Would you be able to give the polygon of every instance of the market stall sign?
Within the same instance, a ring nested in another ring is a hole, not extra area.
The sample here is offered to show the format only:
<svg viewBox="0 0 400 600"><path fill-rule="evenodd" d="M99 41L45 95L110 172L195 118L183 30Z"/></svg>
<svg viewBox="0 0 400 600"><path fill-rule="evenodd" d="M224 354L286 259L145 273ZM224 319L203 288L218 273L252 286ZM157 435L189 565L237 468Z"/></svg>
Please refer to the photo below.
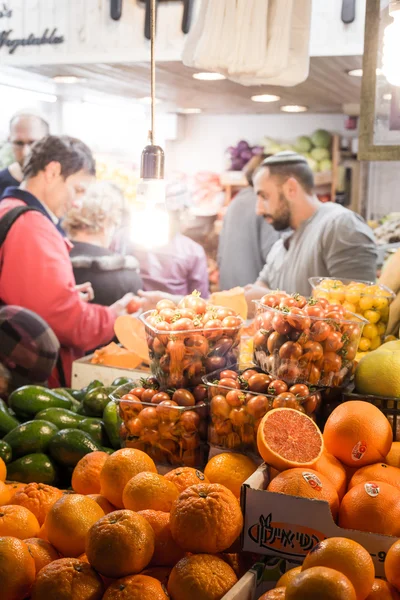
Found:
<svg viewBox="0 0 400 600"><path fill-rule="evenodd" d="M31 46L54 45L58 45L64 43L65 40L64 35L60 35L55 27L50 33L50 28L46 28L42 35L38 37L34 33L30 33L28 36L19 38L13 36L13 31L12 29L0 31L0 50L4 48L8 51L9 54L13 54L19 47Z"/></svg>

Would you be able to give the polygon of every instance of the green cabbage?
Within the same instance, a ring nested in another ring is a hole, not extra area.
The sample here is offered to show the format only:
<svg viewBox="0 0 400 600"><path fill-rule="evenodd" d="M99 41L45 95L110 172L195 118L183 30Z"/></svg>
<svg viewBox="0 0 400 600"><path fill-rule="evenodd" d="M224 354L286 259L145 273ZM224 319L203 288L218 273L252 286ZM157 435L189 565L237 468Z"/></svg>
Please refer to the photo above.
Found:
<svg viewBox="0 0 400 600"><path fill-rule="evenodd" d="M331 141L332 137L331 133L325 130L321 129L320 130L316 130L311 136L311 140L314 146L320 148L329 148L331 144Z"/></svg>

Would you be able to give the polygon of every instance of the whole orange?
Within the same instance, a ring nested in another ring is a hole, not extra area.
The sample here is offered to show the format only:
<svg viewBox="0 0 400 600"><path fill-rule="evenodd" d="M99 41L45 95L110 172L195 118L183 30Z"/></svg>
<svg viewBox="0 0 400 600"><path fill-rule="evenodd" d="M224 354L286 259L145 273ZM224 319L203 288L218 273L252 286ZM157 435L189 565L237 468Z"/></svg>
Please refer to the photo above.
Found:
<svg viewBox="0 0 400 600"><path fill-rule="evenodd" d="M21 506L11 505L5 505L0 508L0 536L13 536L23 540L32 537L36 537L40 530L40 526L37 519L34 514L30 512L27 508Z"/></svg>
<svg viewBox="0 0 400 600"><path fill-rule="evenodd" d="M400 442L397 441L393 441L389 452L384 462L389 465L395 467L400 468Z"/></svg>
<svg viewBox="0 0 400 600"><path fill-rule="evenodd" d="M160 474L148 472L142 472L130 479L126 485L123 492L123 503L125 508L136 511L145 510L153 510L169 512L174 501L179 496L179 492L175 484L167 480Z"/></svg>
<svg viewBox="0 0 400 600"><path fill-rule="evenodd" d="M356 600L356 596L354 588L346 576L336 570L325 567L314 567L303 571L291 580L286 588L285 600L346 600Z"/></svg>
<svg viewBox="0 0 400 600"><path fill-rule="evenodd" d="M34 560L30 554L27 545L22 541L14 537L6 536L0 538L0 576L1 596L2 600L10 600L23 599L29 596L30 591L35 579L36 570Z"/></svg>
<svg viewBox="0 0 400 600"><path fill-rule="evenodd" d="M368 482L353 487L344 497L339 510L339 526L348 529L353 529L386 535L391 535L396 537L400 537L400 490L389 484L382 482Z"/></svg>
<svg viewBox="0 0 400 600"><path fill-rule="evenodd" d="M397 590L400 590L400 541L396 541L390 548L386 556L384 566L386 578Z"/></svg>
<svg viewBox="0 0 400 600"><path fill-rule="evenodd" d="M12 488L8 485L0 481L0 506L4 505L9 503L13 494L12 493Z"/></svg>
<svg viewBox="0 0 400 600"><path fill-rule="evenodd" d="M96 522L89 530L86 542L86 553L90 563L98 572L107 577L119 578L138 573L148 565L153 555L155 537L152 527L144 517L130 510L119 510L105 516Z"/></svg>
<svg viewBox="0 0 400 600"><path fill-rule="evenodd" d="M32 589L32 600L102 600L104 589L102 581L100 577L90 565L75 558L63 558L55 561L44 567L39 573Z"/></svg>
<svg viewBox="0 0 400 600"><path fill-rule="evenodd" d="M396 589L396 588L386 581L379 579L375 579L371 592L365 600L400 600L400 593Z"/></svg>
<svg viewBox="0 0 400 600"><path fill-rule="evenodd" d="M13 503L13 498L16 493L21 490L24 489L27 484L23 483L14 482L12 483L7 484L7 488L9 489L11 495L8 503L11 504Z"/></svg>
<svg viewBox="0 0 400 600"><path fill-rule="evenodd" d="M400 469L395 467L390 466L384 463L376 463L378 464L368 465L357 470L352 477L348 485L349 490L361 483L365 483L369 481L374 481L385 482L400 489Z"/></svg>
<svg viewBox="0 0 400 600"><path fill-rule="evenodd" d="M346 493L347 487L347 475L345 467L331 454L325 451L324 451L320 458L315 465L315 470L323 475L332 483L336 490L340 501Z"/></svg>
<svg viewBox="0 0 400 600"><path fill-rule="evenodd" d="M375 570L372 558L366 549L356 542L350 539L337 537L333 537L325 540L316 545L306 557L303 563L302 572L313 567L328 567L340 572L347 577L352 584L356 593L357 600L364 600L371 591L375 576Z"/></svg>
<svg viewBox="0 0 400 600"><path fill-rule="evenodd" d="M142 575L147 575L154 578L159 580L166 588L167 586L169 577L172 569L168 567L150 567L141 572Z"/></svg>
<svg viewBox="0 0 400 600"><path fill-rule="evenodd" d="M165 475L164 474L165 479L174 483L180 492L193 485L200 483L209 483L209 481L205 474L198 470L191 467L180 467L170 471Z"/></svg>
<svg viewBox="0 0 400 600"><path fill-rule="evenodd" d="M267 592L261 596L258 600L285 600L286 588L281 586Z"/></svg>
<svg viewBox="0 0 400 600"><path fill-rule="evenodd" d="M228 564L218 557L206 554L198 554L181 559L172 570L168 583L168 591L173 600L219 600L234 586L237 581L237 577L232 569Z"/></svg>
<svg viewBox="0 0 400 600"><path fill-rule="evenodd" d="M7 474L7 470L6 465L2 458L0 458L0 481L4 482L6 479Z"/></svg>
<svg viewBox="0 0 400 600"><path fill-rule="evenodd" d="M165 590L162 585L157 579L141 574L126 577L113 582L108 588L102 600L168 600L168 596L165 592Z"/></svg>
<svg viewBox="0 0 400 600"><path fill-rule="evenodd" d="M29 538L24 540L27 546L29 551L35 562L36 570L37 574L43 567L52 562L59 559L60 557L56 550L50 543L38 538Z"/></svg>
<svg viewBox="0 0 400 600"><path fill-rule="evenodd" d="M50 508L63 494L59 489L42 483L31 483L24 486L24 488L16 492L12 500L12 504L23 506L32 512L36 517L40 525L42 525Z"/></svg>
<svg viewBox="0 0 400 600"><path fill-rule="evenodd" d="M91 526L104 516L104 512L95 501L83 495L74 494L72 495L66 495L61 498L52 506L47 515L45 522L45 532L49 542L64 556L69 557L76 557L83 553L85 549L86 536Z"/></svg>
<svg viewBox="0 0 400 600"><path fill-rule="evenodd" d="M376 407L368 402L358 401L348 401L340 405L332 412L327 421L324 430L324 441L326 450L346 465L360 468L366 465L384 461L391 448L393 435L389 422L383 413Z"/></svg>
<svg viewBox="0 0 400 600"><path fill-rule="evenodd" d="M216 455L210 459L205 468L204 473L211 483L219 483L231 490L235 497L239 498L242 485L257 468L257 464L250 458L244 455L235 453L222 453Z"/></svg>
<svg viewBox="0 0 400 600"><path fill-rule="evenodd" d="M151 526L155 536L155 547L153 556L150 564L154 566L169 566L173 567L184 555L185 553L176 543L172 537L170 526L170 514L165 512L150 510L146 510L137 512L146 519Z"/></svg>
<svg viewBox="0 0 400 600"><path fill-rule="evenodd" d="M230 547L240 534L243 524L243 518L239 503L230 490L219 484L198 484L183 491L175 501L171 509L170 524L172 535L177 544L188 552L201 553L215 553L222 552Z"/></svg>
<svg viewBox="0 0 400 600"><path fill-rule="evenodd" d="M300 567L302 566L296 567L289 570L281 576L276 585L276 588L282 587L286 587L289 581L290 581L298 574L302 571L302 567Z"/></svg>
<svg viewBox="0 0 400 600"><path fill-rule="evenodd" d="M328 502L334 519L336 519L339 508L339 500L336 490L331 482L322 474L314 470L306 468L298 468L294 469L289 469L277 475L269 484L267 490L273 492L313 499L324 500Z"/></svg>
<svg viewBox="0 0 400 600"><path fill-rule="evenodd" d="M92 494L100 494L100 473L109 454L101 451L96 451L85 455L77 464L74 469L72 476L71 484L74 491L77 493L85 495Z"/></svg>
<svg viewBox="0 0 400 600"><path fill-rule="evenodd" d="M116 510L115 506L114 506L103 496L99 494L88 494L88 496L86 497L93 499L102 509L105 515Z"/></svg>
<svg viewBox="0 0 400 600"><path fill-rule="evenodd" d="M157 471L154 461L146 454L140 450L132 448L124 448L115 452L107 458L100 474L101 495L105 496L109 502L118 508L124 508L122 497L124 489L129 480L139 473L146 471L156 473Z"/></svg>

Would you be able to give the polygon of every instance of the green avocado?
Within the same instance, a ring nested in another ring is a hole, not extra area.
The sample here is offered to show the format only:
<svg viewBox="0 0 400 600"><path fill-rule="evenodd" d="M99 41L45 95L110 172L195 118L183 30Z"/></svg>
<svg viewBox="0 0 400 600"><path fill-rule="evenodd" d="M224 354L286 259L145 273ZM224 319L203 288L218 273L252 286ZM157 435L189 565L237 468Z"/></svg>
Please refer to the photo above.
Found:
<svg viewBox="0 0 400 600"><path fill-rule="evenodd" d="M109 400L109 395L113 390L115 388L107 387L99 387L88 391L83 401L83 406L87 415L93 417L97 417L101 418L103 416L103 412L110 399Z"/></svg>
<svg viewBox="0 0 400 600"><path fill-rule="evenodd" d="M36 414L35 419L43 420L48 421L54 424L59 429L74 428L78 428L78 424L85 418L70 410L56 407L52 407L43 410Z"/></svg>
<svg viewBox="0 0 400 600"><path fill-rule="evenodd" d="M85 432L78 429L63 429L54 435L49 444L49 454L56 462L66 467L74 467L82 457L91 452L102 450L101 446L93 441L91 437Z"/></svg>
<svg viewBox="0 0 400 600"><path fill-rule="evenodd" d="M9 410L5 402L0 399L0 436L3 436L19 425L20 423L15 417L11 415Z"/></svg>
<svg viewBox="0 0 400 600"><path fill-rule="evenodd" d="M129 383L133 383L134 381L133 379L126 377L118 377L112 382L111 386L114 387L118 387Z"/></svg>
<svg viewBox="0 0 400 600"><path fill-rule="evenodd" d="M10 462L12 458L12 449L10 445L5 441L4 440L0 440L0 457L6 464Z"/></svg>
<svg viewBox="0 0 400 600"><path fill-rule="evenodd" d="M44 420L31 420L21 424L6 435L3 439L12 447L12 454L14 459L18 458L25 455L37 452L41 453L45 453L53 436L58 432L58 427L52 423Z"/></svg>
<svg viewBox="0 0 400 600"><path fill-rule="evenodd" d="M103 413L103 420L106 431L112 447L115 449L119 449L121 446L121 441L119 433L120 427L122 421L119 415L119 411L118 406L112 399L106 406Z"/></svg>
<svg viewBox="0 0 400 600"><path fill-rule="evenodd" d="M50 457L45 454L39 453L30 454L16 460L7 465L7 476L10 481L15 481L25 483L29 483L33 482L53 485L57 479L57 472L56 467Z"/></svg>
<svg viewBox="0 0 400 600"><path fill-rule="evenodd" d="M85 418L80 421L77 428L85 432L98 444L102 446L106 446L110 443L108 438L104 424L102 420L98 418Z"/></svg>
<svg viewBox="0 0 400 600"><path fill-rule="evenodd" d="M9 404L11 409L15 412L18 417L25 419L31 419L40 411L50 407L56 407L70 409L72 404L70 400L52 390L40 386L32 385L26 385L12 392L9 398Z"/></svg>

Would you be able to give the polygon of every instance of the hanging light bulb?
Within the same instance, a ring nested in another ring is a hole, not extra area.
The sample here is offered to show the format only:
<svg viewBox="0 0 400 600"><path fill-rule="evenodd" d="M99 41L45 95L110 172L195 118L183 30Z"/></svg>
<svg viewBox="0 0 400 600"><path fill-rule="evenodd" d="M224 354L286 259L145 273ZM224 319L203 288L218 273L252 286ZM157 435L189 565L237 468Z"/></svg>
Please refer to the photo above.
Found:
<svg viewBox="0 0 400 600"><path fill-rule="evenodd" d="M400 71L398 63L400 52L400 0L395 0L390 3L389 8L389 13L393 20L385 29L383 37L383 45L382 68L383 73L389 84L400 87Z"/></svg>
<svg viewBox="0 0 400 600"><path fill-rule="evenodd" d="M137 187L136 206L133 212L133 220L132 227L134 239L134 243L148 249L167 244L169 239L170 226L166 203L166 195L164 175L164 152L162 148L155 144L155 106L157 101L155 95L155 54L154 50L155 40L155 0L151 0L150 7L151 76L151 129L149 133L149 143L144 149L141 156L140 180Z"/></svg>

